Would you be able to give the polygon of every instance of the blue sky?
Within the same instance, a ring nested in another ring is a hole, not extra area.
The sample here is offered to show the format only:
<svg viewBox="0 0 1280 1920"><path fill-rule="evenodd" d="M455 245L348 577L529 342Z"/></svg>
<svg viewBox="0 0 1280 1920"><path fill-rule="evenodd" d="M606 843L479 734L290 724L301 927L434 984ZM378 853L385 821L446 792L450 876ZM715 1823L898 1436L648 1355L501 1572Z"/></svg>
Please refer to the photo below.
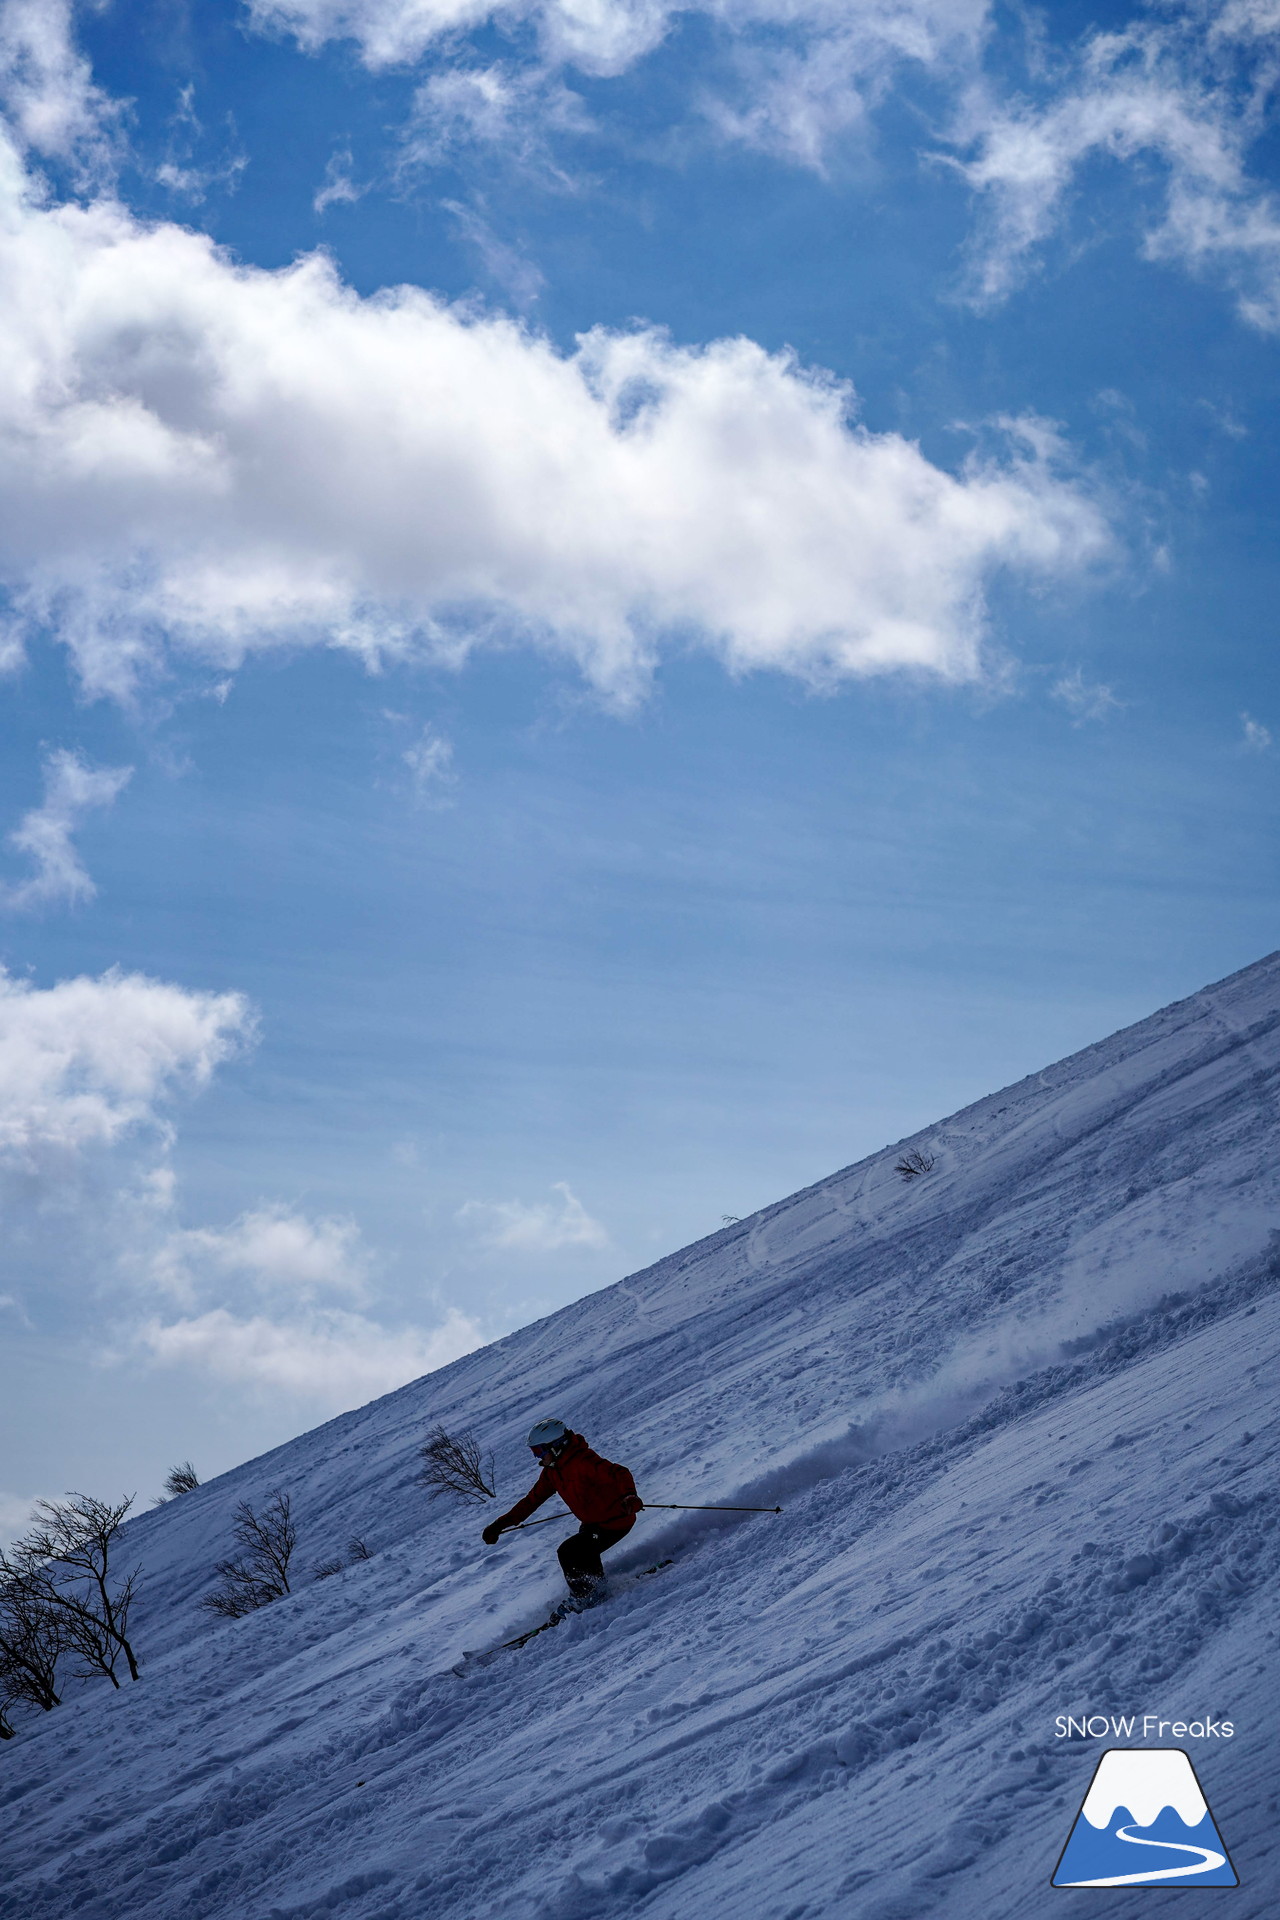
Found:
<svg viewBox="0 0 1280 1920"><path fill-rule="evenodd" d="M968 0L758 0L683 8L620 1L264 0L258 6L5 0L0 6L3 672L0 1195L8 1217L0 1525L64 1486L153 1491L175 1458L212 1472L671 1250L1271 950L1275 933L1276 358L1280 321L1274 6L1012 10Z"/></svg>

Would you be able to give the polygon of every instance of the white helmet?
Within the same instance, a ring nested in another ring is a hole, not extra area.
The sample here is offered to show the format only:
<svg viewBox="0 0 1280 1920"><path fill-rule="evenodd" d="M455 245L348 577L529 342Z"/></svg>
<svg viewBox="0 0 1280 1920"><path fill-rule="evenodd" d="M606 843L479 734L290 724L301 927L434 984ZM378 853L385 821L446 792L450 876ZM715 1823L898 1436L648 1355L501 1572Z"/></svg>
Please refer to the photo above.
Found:
<svg viewBox="0 0 1280 1920"><path fill-rule="evenodd" d="M561 1420L554 1418L544 1418L535 1424L528 1435L527 1446L536 1451L543 1448L559 1448L568 1437L568 1429Z"/></svg>

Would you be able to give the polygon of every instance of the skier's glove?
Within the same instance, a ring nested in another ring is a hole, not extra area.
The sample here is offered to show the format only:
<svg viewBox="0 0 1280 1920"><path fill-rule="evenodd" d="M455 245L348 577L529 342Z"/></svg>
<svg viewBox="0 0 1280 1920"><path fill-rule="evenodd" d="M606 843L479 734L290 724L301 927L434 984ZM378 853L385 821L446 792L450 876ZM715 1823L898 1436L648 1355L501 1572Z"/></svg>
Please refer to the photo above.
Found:
<svg viewBox="0 0 1280 1920"><path fill-rule="evenodd" d="M503 1530L502 1522L492 1522L483 1529L482 1538L486 1545L492 1546L497 1543Z"/></svg>

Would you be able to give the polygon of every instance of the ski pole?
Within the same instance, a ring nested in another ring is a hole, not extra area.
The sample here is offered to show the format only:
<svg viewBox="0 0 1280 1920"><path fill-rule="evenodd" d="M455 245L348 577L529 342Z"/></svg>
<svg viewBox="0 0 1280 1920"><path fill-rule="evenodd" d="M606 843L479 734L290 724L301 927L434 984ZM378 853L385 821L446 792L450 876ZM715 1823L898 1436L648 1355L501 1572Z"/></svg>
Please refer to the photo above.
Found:
<svg viewBox="0 0 1280 1920"><path fill-rule="evenodd" d="M645 1502L641 1511L652 1510L677 1510L755 1512L780 1514L783 1510L781 1506L769 1507ZM515 1531L566 1520L572 1516L561 1514L544 1519L527 1521L504 1531Z"/></svg>
<svg viewBox="0 0 1280 1920"><path fill-rule="evenodd" d="M753 1512L760 1512L780 1514L783 1510L780 1505L768 1507L693 1504L685 1503L665 1503L645 1502L645 1509Z"/></svg>

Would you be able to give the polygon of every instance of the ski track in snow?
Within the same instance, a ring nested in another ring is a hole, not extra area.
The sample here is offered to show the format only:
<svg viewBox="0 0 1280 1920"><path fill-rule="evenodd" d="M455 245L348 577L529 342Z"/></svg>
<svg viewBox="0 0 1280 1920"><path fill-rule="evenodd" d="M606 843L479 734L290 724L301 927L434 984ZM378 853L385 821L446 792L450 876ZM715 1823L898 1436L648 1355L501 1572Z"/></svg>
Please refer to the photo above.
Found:
<svg viewBox="0 0 1280 1920"><path fill-rule="evenodd" d="M1197 1743L1193 1756L1240 1875L1233 1920L1276 1912L1276 1637L1280 1320L1280 958L1274 957L757 1215L131 1523L127 1544L147 1573L137 1632L145 1673L137 1687L89 1686L0 1748L1 1920L606 1920L635 1911L667 1920L1022 1918L1048 1881L1098 1754L1097 1743L1054 1739L1055 1714L1150 1712L1236 1721L1235 1740ZM532 1417L558 1411L659 1500L782 1500L782 1516L646 1515L611 1559L620 1576L675 1555L659 1579L619 1581L611 1603L484 1663L454 1664L539 1622L558 1593L552 1526L482 1547L483 1514L427 1503L414 1481L426 1426L473 1427L496 1452L504 1502L531 1479L521 1441ZM235 1624L198 1613L235 1504L279 1485L294 1494L304 1569L362 1534L375 1556ZM1108 1917L1150 1916L1158 1891L1107 1890ZM933 1173L903 1184L893 1163L913 1144L936 1156Z"/></svg>

